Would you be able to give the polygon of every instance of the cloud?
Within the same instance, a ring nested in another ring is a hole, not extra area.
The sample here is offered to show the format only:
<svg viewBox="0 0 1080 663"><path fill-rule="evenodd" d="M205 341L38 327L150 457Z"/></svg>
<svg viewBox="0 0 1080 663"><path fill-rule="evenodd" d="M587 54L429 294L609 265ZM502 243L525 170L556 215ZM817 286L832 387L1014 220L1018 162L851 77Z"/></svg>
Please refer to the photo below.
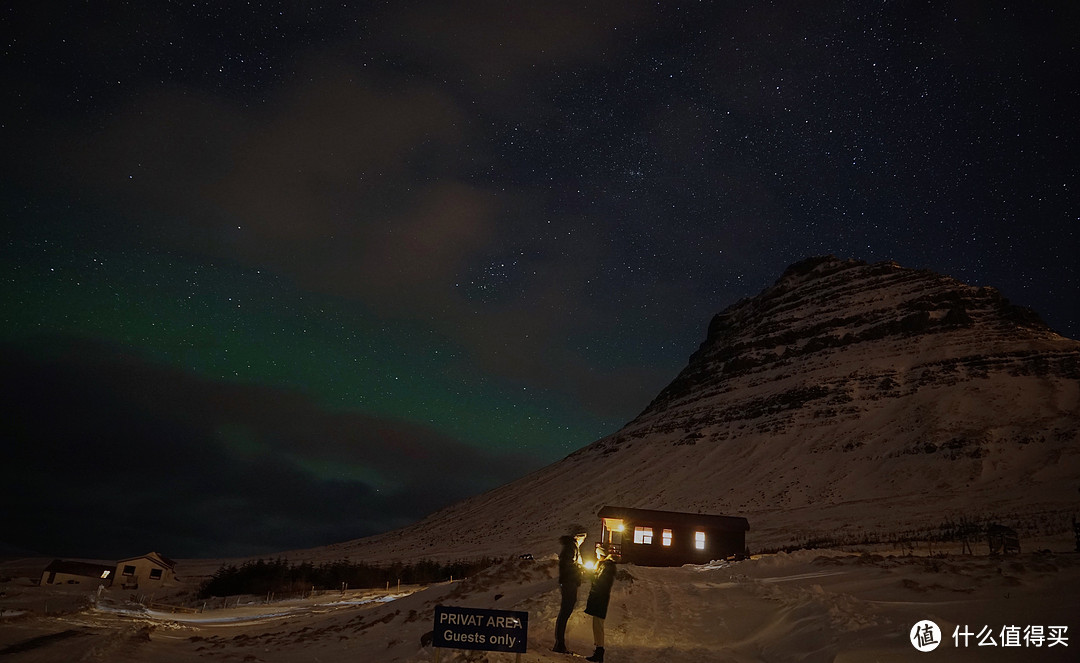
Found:
<svg viewBox="0 0 1080 663"><path fill-rule="evenodd" d="M562 222L577 232L553 239L531 193L513 191L501 193L465 181L438 165L468 137L461 109L435 89L419 85L386 86L329 56L311 57L296 80L283 88L267 110L244 109L215 96L176 88L157 90L139 99L101 132L76 142L65 167L72 185L127 220L130 231L166 249L172 247L285 274L305 289L356 300L387 319L421 320L464 346L485 369L503 377L561 390L586 378L581 358L563 346L577 328L603 323L582 304L591 271L603 262L604 239L581 220ZM460 286L471 270L514 249L521 255L516 285L498 301L484 301ZM611 391L589 388L582 403L599 405L595 396Z"/></svg>
<svg viewBox="0 0 1080 663"><path fill-rule="evenodd" d="M452 285L469 260L492 245L498 210L494 192L466 182L446 162L464 139L465 118L453 100L427 84L383 84L337 58L311 55L291 81L276 91L273 101L264 109L243 108L222 98L188 89L164 88L143 95L101 131L88 136L66 136L56 147L64 162L46 167L126 222L130 230L158 244L285 273L310 290L356 298L382 312L428 318L435 312L458 305Z"/></svg>
<svg viewBox="0 0 1080 663"><path fill-rule="evenodd" d="M493 207L492 194L459 181L449 172L430 172L430 163L415 165L415 160L438 160L437 153L461 142L463 118L452 101L428 85L381 86L342 62L320 56L302 66L294 81L282 87L267 110L243 108L215 96L177 87L155 90L138 99L103 131L73 142L79 147L60 151L68 156L63 168L72 184L135 222L140 232L159 241L288 272L322 291L366 294L443 280L485 242Z"/></svg>
<svg viewBox="0 0 1080 663"><path fill-rule="evenodd" d="M148 363L114 348L75 339L50 338L35 346L0 347L3 395L0 413L7 457L0 486L0 501L23 505L12 512L5 542L49 554L111 558L157 549L174 557L255 554L330 543L385 531L416 520L445 505L510 480L537 466L536 459L508 453L482 452L417 425L321 408L299 394L256 386L208 381Z"/></svg>
<svg viewBox="0 0 1080 663"><path fill-rule="evenodd" d="M613 57L622 38L619 32L642 20L649 11L644 3L622 1L585 3L560 0L541 4L516 3L512 6L497 0L470 3L469 11L463 11L459 4L451 2L430 2L420 6L404 6L388 17L388 22L404 27L388 39L401 43L411 52L427 53L431 59L453 61L477 82L493 85L508 81L510 77L535 75L534 67L559 67L583 60L595 61Z"/></svg>
<svg viewBox="0 0 1080 663"><path fill-rule="evenodd" d="M557 69L590 66L615 57L632 42L621 34L644 15L633 3L561 4L533 10L491 2L463 12L449 3L431 3L419 10L396 8L371 14L371 37L338 40L294 52L280 70L289 73L242 100L213 88L179 84L147 85L94 120L51 127L19 152L34 155L27 183L62 181L72 196L94 206L108 233L166 253L178 252L281 273L304 289L351 299L389 321L418 320L459 344L484 369L502 378L563 392L584 380L592 386L570 397L607 415L608 390L597 388L606 379L626 386L625 376L589 367L572 346L575 337L609 324L590 301L589 282L605 262L606 240L595 219L553 212L547 192L509 187L491 172L507 162L491 121L510 111L519 118L552 110L537 91ZM510 286L491 299L462 286L472 274L509 256L519 261Z"/></svg>

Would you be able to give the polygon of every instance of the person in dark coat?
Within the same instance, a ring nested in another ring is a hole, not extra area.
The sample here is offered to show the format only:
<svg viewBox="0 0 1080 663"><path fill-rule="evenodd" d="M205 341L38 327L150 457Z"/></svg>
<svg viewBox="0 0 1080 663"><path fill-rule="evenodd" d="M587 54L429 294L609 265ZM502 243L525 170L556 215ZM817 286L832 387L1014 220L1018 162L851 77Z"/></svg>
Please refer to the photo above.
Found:
<svg viewBox="0 0 1080 663"><path fill-rule="evenodd" d="M587 599L585 613L593 618L593 629L595 652L585 660L599 663L603 663L605 650L605 642L604 625L608 609L610 594L615 578L616 563L612 554L598 542L595 549L597 564L595 572Z"/></svg>
<svg viewBox="0 0 1080 663"><path fill-rule="evenodd" d="M578 589L582 582L583 576L583 565L580 553L580 546L587 536L587 532L584 527L577 525L571 527L568 533L559 539L562 546L559 556L559 582L561 594L561 603L555 629L555 645L551 651L563 653L572 653L566 648L565 635L566 626L576 604Z"/></svg>

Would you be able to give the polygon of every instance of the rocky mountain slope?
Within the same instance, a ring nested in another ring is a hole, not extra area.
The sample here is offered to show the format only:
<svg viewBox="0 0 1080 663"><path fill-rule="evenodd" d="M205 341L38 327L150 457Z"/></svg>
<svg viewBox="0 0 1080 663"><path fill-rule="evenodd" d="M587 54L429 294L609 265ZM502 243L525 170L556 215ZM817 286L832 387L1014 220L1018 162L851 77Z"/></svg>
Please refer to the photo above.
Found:
<svg viewBox="0 0 1080 663"><path fill-rule="evenodd" d="M816 541L838 542L891 537L948 522L996 520L1028 532L1063 531L1080 505L1080 342L1053 333L1033 312L1011 305L993 288L971 286L931 272L908 269L891 262L872 264L823 256L791 265L772 287L715 315L705 340L684 369L637 418L622 429L529 476L436 513L415 526L290 557L369 558L464 557L497 549L510 553L554 551L554 539L571 521L600 526L595 514L605 504L745 516L750 520L750 550Z"/></svg>

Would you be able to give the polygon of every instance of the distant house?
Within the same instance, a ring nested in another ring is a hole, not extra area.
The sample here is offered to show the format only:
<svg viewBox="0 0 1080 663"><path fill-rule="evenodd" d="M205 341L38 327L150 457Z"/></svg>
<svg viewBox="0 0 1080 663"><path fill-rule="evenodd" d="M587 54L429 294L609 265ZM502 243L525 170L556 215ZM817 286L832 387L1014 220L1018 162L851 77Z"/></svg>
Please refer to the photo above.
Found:
<svg viewBox="0 0 1080 663"><path fill-rule="evenodd" d="M601 542L612 547L621 561L647 566L676 566L684 564L700 564L715 560L742 555L746 552L745 534L749 529L748 521L741 517L698 514L605 506L598 514L602 522Z"/></svg>
<svg viewBox="0 0 1080 663"><path fill-rule="evenodd" d="M115 571L116 581L124 589L138 589L142 590L159 588L176 584L176 577L174 571L176 562L156 552L151 552L144 555L121 560L116 564Z"/></svg>
<svg viewBox="0 0 1080 663"><path fill-rule="evenodd" d="M114 566L85 562L55 559L44 569L41 576L40 585L80 584L111 585L115 570Z"/></svg>

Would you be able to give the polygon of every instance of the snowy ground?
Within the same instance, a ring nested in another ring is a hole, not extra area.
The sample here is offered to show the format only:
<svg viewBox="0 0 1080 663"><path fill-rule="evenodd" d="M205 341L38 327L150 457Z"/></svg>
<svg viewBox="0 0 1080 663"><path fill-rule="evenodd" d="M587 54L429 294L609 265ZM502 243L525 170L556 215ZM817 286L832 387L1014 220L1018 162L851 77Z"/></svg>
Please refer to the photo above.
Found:
<svg viewBox="0 0 1080 663"><path fill-rule="evenodd" d="M1080 639L1080 555L1073 553L1030 553L1007 558L950 555L946 557L894 556L813 550L764 556L738 563L674 568L620 567L607 622L608 660L617 663L729 661L1074 661ZM247 605L195 615L134 611L104 606L60 616L25 615L6 617L0 624L0 657L5 663L89 661L179 663L183 661L318 662L426 662L435 660L435 650L421 645L423 636L433 628L433 607L438 604L529 612L529 648L522 661L543 662L576 660L549 651L558 604L554 559L509 561L466 580L400 591L353 593L345 601L330 595L310 600ZM1066 645L1004 647L1001 638L1029 627L1065 627ZM912 625L925 618L936 622L943 633L941 646L932 653L918 653L907 639ZM580 653L592 652L590 618L575 612L568 629L569 645ZM441 650L441 661L513 661L513 654ZM952 635L958 629L972 632L966 647L956 647ZM997 645L977 645L985 626Z"/></svg>
<svg viewBox="0 0 1080 663"><path fill-rule="evenodd" d="M253 600L239 603L232 608L188 613L158 609L146 609L125 604L117 604L103 601L98 603L92 608L93 612L124 618L148 621L152 623L166 622L178 626L242 625L253 624L264 624L273 620L316 612L326 612L346 608L391 602L417 591L420 587L411 587L403 591L384 593L351 592L347 599L345 592L338 598L324 595L311 599L301 599L281 601L265 601Z"/></svg>

